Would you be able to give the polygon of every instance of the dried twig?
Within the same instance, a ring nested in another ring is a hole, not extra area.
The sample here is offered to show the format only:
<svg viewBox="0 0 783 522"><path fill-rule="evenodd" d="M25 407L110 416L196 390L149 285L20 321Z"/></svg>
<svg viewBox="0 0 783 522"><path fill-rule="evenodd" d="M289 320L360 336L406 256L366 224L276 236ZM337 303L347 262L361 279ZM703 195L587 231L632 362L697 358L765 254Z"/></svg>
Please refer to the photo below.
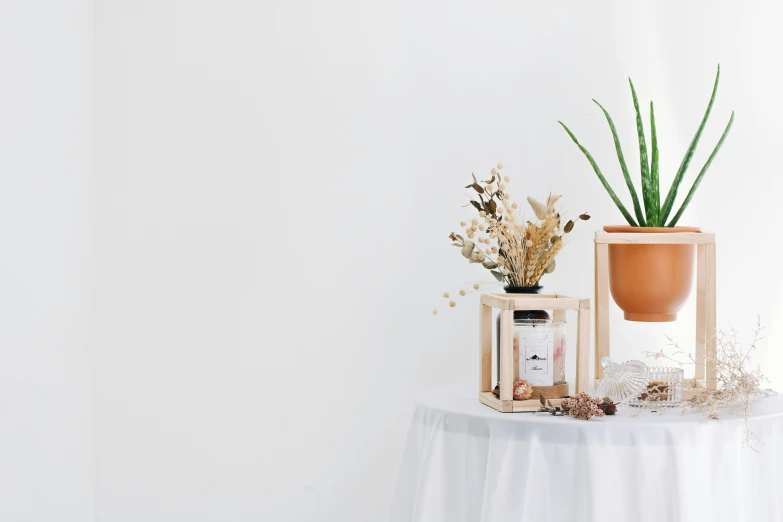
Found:
<svg viewBox="0 0 783 522"><path fill-rule="evenodd" d="M681 356L686 358L688 364L701 365L715 373L718 386L718 390L703 390L684 403L684 408L690 408L701 412L709 419L719 419L728 407L741 406L746 429L744 444L756 451L754 443L760 442L752 432L750 424L751 406L753 398L766 394L760 386L767 380L760 368L751 366L751 358L763 336L763 328L758 317L750 343L742 343L737 340L737 332L731 327L728 331L717 330L714 338L717 349L714 355L706 355L697 360L694 356L681 350L678 344L668 338L668 345L673 348L673 355L668 355L663 349L657 352L646 352L646 356L672 361L681 365L684 363L674 357ZM691 383L691 389L696 388L695 378Z"/></svg>

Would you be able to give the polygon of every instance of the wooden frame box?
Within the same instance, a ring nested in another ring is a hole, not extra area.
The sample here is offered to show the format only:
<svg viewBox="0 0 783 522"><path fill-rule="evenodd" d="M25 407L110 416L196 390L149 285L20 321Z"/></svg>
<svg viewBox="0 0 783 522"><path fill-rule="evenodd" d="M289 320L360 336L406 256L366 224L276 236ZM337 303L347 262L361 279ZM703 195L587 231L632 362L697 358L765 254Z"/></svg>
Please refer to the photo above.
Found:
<svg viewBox="0 0 783 522"><path fill-rule="evenodd" d="M697 287L696 334L695 357L696 361L703 361L706 355L716 355L716 241L715 234L703 232L657 233L612 233L597 231L595 237L595 306L596 310L595 343L596 382L603 377L603 369L600 364L601 357L610 355L609 317L609 244L694 244L697 249ZM694 390L683 390L684 398L700 389L716 389L717 384L714 368L707 368L702 364L697 364L695 376L698 387Z"/></svg>
<svg viewBox="0 0 783 522"><path fill-rule="evenodd" d="M575 310L578 316L577 325L576 355L577 359L576 374L576 392L587 391L589 382L590 320L590 300L558 295L500 294L482 294L480 302L480 330L479 341L480 355L479 400L484 404L502 412L512 412L533 411L538 408L539 401L513 401L513 381L519 370L515 366L513 355L514 310L552 310L554 314L553 320L565 320L567 310ZM500 367L500 399L492 395L492 357L493 347L492 336L493 308L500 309Z"/></svg>

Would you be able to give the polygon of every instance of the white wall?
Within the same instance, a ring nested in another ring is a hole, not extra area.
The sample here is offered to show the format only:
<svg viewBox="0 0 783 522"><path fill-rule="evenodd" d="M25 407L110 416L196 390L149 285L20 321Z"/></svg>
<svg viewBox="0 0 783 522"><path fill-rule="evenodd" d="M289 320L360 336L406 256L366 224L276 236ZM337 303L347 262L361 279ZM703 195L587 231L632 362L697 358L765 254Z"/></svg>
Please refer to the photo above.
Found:
<svg viewBox="0 0 783 522"><path fill-rule="evenodd" d="M4 0L0 5L0 236L3 245L0 257L0 521L31 521L84 522L93 520L92 392L87 350L90 303L92 164L92 87L93 3L86 0Z"/></svg>
<svg viewBox="0 0 783 522"><path fill-rule="evenodd" d="M682 223L695 223L719 233L719 319L745 328L757 311L772 327L781 328L780 276L773 250L780 183L778 153L781 137L776 6L745 7L735 2L672 4L608 2L588 6L565 2L307 2L99 0L95 8L95 171L91 179L91 10L78 2L4 2L0 19L2 173L0 233L9 246L0 275L2 437L0 518L12 520L92 520L91 447L95 465L95 518L100 521L361 521L385 519L414 396L426 386L475 380L476 300L431 317L440 293L486 275L461 263L445 237L460 220L464 179L503 160L520 196L562 192L567 209L594 215L559 258L558 271L543 282L548 289L581 296L592 295L592 232L621 219L582 157L554 121L568 121L622 193L608 130L589 98L596 97L610 109L633 159L633 121L625 77L632 74L642 100L656 99L663 173L673 173L703 111L717 61L724 67L720 95L691 176L735 108L735 128ZM689 308L678 325L636 325L613 320L613 348L621 360L661 346L665 332L690 343ZM88 320L93 393L84 349ZM768 367L780 376L780 356L771 349Z"/></svg>

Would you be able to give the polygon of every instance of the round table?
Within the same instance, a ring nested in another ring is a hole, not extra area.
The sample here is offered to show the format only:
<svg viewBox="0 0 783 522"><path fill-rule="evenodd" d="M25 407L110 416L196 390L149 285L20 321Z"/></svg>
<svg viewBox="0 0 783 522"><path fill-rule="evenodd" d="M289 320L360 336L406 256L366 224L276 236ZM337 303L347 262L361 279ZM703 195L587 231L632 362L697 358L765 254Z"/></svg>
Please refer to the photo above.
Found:
<svg viewBox="0 0 783 522"><path fill-rule="evenodd" d="M775 394L754 400L750 427L757 439L757 452L745 445L745 420L739 416L710 421L697 412L682 413L681 408L665 409L663 414L620 408L617 415L586 421L540 413L500 413L480 403L476 386L460 385L435 388L422 393L417 402L399 474L392 510L392 522L546 522L619 521L624 522L783 521L783 396Z"/></svg>

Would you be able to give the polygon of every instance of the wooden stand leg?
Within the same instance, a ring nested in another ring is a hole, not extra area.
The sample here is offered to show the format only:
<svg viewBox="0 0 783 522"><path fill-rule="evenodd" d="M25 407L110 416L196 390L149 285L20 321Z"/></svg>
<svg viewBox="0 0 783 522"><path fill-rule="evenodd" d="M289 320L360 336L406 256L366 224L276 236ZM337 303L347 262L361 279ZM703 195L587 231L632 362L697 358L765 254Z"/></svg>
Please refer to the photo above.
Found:
<svg viewBox="0 0 783 522"><path fill-rule="evenodd" d="M500 313L500 374L499 378L500 384L500 398L503 412L509 411L513 410L513 348L512 342L513 332L513 310L502 310Z"/></svg>
<svg viewBox="0 0 783 522"><path fill-rule="evenodd" d="M705 359L707 338L708 336L706 323L707 319L707 300L706 259L706 245L697 245L697 284L696 319L695 372L694 377L698 382L703 384L706 376L704 363Z"/></svg>
<svg viewBox="0 0 783 522"><path fill-rule="evenodd" d="M595 245L595 360L595 380L603 379L603 369L600 363L601 358L610 354L609 324L609 245L601 243ZM585 348L585 353L589 352Z"/></svg>
<svg viewBox="0 0 783 522"><path fill-rule="evenodd" d="M580 302L580 309L578 310L577 333L577 356L576 379L576 393L584 392L588 392L589 385L590 325L590 305L589 300L584 300Z"/></svg>
<svg viewBox="0 0 783 522"><path fill-rule="evenodd" d="M480 330L479 334L480 354L480 362L479 367L480 371L479 380L479 392L488 392L492 390L491 374L492 370L492 307L482 304L480 307Z"/></svg>
<svg viewBox="0 0 783 522"><path fill-rule="evenodd" d="M705 269L706 289L705 304L706 318L705 322L706 334L706 354L709 359L714 360L716 355L716 286L716 246L714 243L705 245ZM706 388L713 390L717 388L717 383L714 365L706 368Z"/></svg>

